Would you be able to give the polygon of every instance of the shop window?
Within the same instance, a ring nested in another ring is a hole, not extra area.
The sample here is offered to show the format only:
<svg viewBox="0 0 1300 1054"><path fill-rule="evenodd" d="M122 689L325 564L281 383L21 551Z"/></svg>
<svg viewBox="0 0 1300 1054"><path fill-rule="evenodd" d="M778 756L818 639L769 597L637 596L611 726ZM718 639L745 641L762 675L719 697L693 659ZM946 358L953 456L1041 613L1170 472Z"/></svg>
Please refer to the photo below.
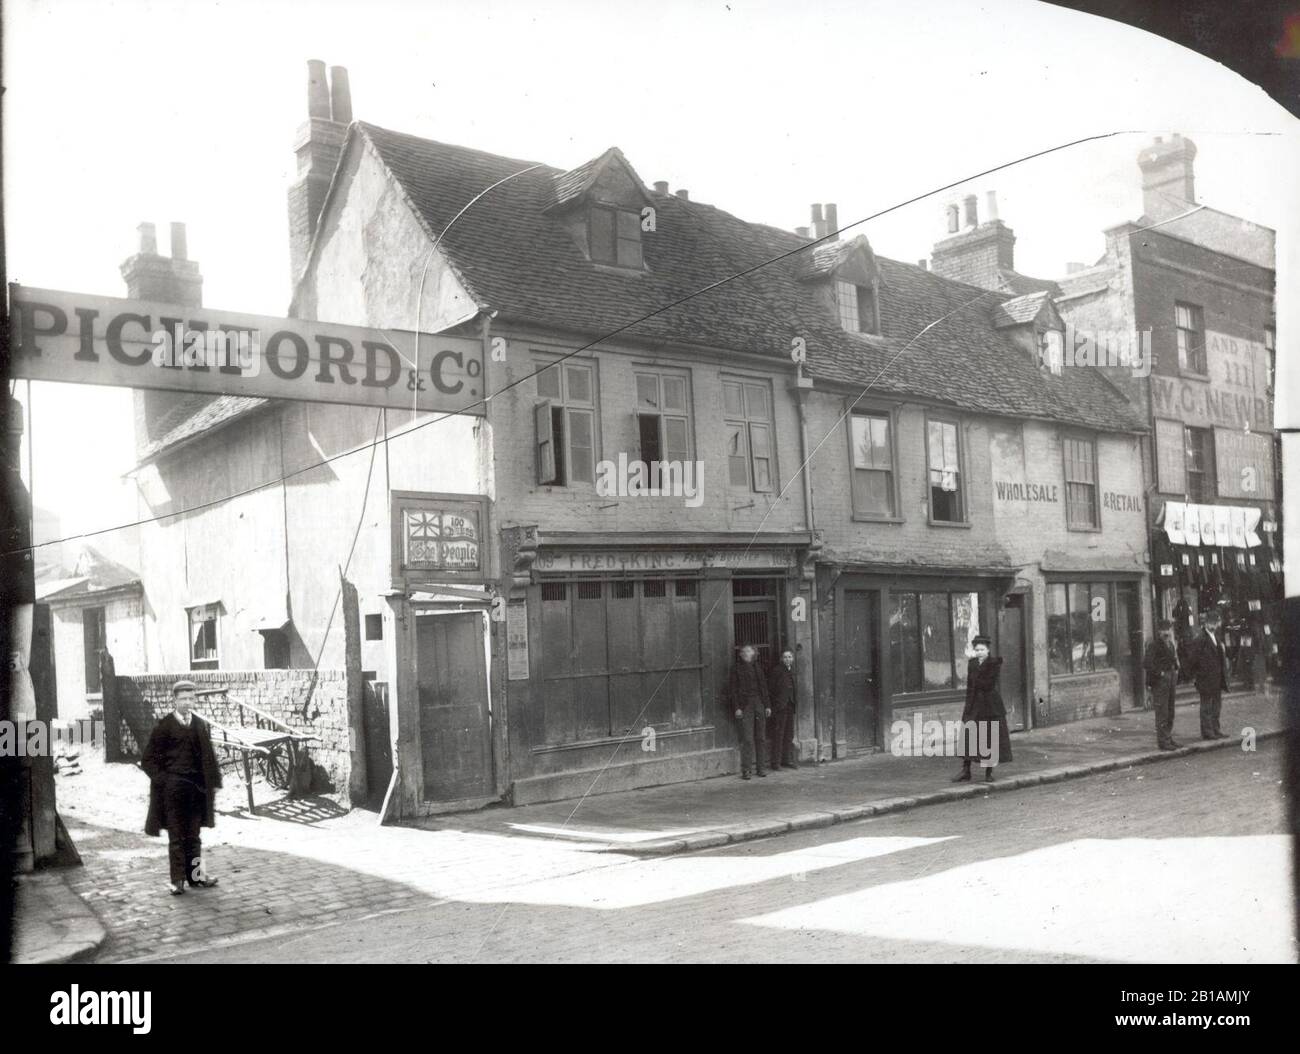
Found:
<svg viewBox="0 0 1300 1054"><path fill-rule="evenodd" d="M961 689L965 687L970 642L988 620L980 594L974 592L904 592L891 594L890 629L891 666L894 695Z"/></svg>
<svg viewBox="0 0 1300 1054"><path fill-rule="evenodd" d="M960 523L965 521L959 453L959 429L955 422L931 420L927 422L927 452L930 488L930 516L935 522Z"/></svg>
<svg viewBox="0 0 1300 1054"><path fill-rule="evenodd" d="M698 594L698 581L693 579L677 579L674 585L674 595L678 598L696 598Z"/></svg>
<svg viewBox="0 0 1300 1054"><path fill-rule="evenodd" d="M536 375L536 392L541 401L534 407L538 484L564 486L574 483L593 483L598 417L595 399L594 365L567 361L542 368Z"/></svg>
<svg viewBox="0 0 1300 1054"><path fill-rule="evenodd" d="M1099 529L1098 487L1095 443L1092 438L1063 437L1064 470L1067 524L1069 529L1078 530Z"/></svg>
<svg viewBox="0 0 1300 1054"><path fill-rule="evenodd" d="M894 454L891 418L886 414L855 414L850 417L851 437L853 515L866 518L892 518L896 514Z"/></svg>
<svg viewBox="0 0 1300 1054"><path fill-rule="evenodd" d="M761 494L775 490L775 479L770 388L766 383L724 380L723 387L729 485L733 487L748 488Z"/></svg>
<svg viewBox="0 0 1300 1054"><path fill-rule="evenodd" d="M588 241L590 258L595 262L631 269L643 269L640 217L638 213L602 204L592 206L589 212Z"/></svg>
<svg viewBox="0 0 1300 1054"><path fill-rule="evenodd" d="M1111 667L1114 662L1110 651L1111 623L1111 588L1109 583L1077 583L1050 583L1047 587L1049 673L1053 675L1087 672Z"/></svg>
<svg viewBox="0 0 1300 1054"><path fill-rule="evenodd" d="M1184 431L1186 455L1186 484L1188 501L1196 503L1210 503L1216 498L1216 479L1213 434L1212 429L1187 427Z"/></svg>
<svg viewBox="0 0 1300 1054"><path fill-rule="evenodd" d="M101 671L101 655L106 646L105 607L83 608L83 646L85 681L85 691L89 694L96 694L102 692Z"/></svg>
<svg viewBox="0 0 1300 1054"><path fill-rule="evenodd" d="M1208 373L1206 355L1202 307L1185 303L1175 303L1175 330L1179 367L1181 371L1204 375Z"/></svg>
<svg viewBox="0 0 1300 1054"><path fill-rule="evenodd" d="M764 597L774 595L774 584L771 579L763 578L752 578L738 577L732 579L732 591L734 597Z"/></svg>
<svg viewBox="0 0 1300 1054"><path fill-rule="evenodd" d="M220 604L210 604L187 609L191 647L190 646L190 666L191 670L216 669L219 665L219 636Z"/></svg>
<svg viewBox="0 0 1300 1054"><path fill-rule="evenodd" d="M619 579L613 580L571 583L543 584L536 722L537 746L556 746L611 737L639 736L646 725L665 730L698 727L703 720L700 613L698 600L678 592L668 601L667 579Z"/></svg>

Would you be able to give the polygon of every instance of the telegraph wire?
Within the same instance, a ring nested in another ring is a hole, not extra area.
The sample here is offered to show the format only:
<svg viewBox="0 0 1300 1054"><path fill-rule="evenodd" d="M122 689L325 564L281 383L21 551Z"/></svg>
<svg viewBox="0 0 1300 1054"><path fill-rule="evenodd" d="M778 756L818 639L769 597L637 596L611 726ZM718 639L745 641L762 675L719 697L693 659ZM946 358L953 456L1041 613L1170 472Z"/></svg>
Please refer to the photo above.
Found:
<svg viewBox="0 0 1300 1054"><path fill-rule="evenodd" d="M459 408L411 425L390 438L396 439L462 414L489 401L560 363L613 337L724 285L828 241L838 239L841 233L942 192L1024 162L1087 143L1130 133L1134 130L1117 130L1092 135L1043 149L966 176L900 202L843 226L837 230L706 285L637 318L557 358L545 366L510 381L501 388ZM77 541L201 511L259 491L365 450L381 441L377 440L320 460L245 489L188 508L34 544L23 549L10 550L0 555L12 555L66 542Z"/></svg>

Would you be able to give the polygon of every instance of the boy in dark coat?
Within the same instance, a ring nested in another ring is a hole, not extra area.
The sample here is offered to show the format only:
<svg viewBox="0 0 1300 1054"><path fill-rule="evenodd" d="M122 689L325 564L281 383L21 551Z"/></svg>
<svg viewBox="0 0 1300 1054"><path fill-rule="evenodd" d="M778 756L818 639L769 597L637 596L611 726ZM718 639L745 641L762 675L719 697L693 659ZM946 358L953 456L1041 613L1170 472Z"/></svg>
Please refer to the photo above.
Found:
<svg viewBox="0 0 1300 1054"><path fill-rule="evenodd" d="M768 690L771 716L768 723L768 742L770 749L770 767L774 770L781 768L797 768L793 738L796 702L796 681L793 669L795 658L792 650L786 648L781 654L780 662L773 668L769 676Z"/></svg>
<svg viewBox="0 0 1300 1054"><path fill-rule="evenodd" d="M1158 636L1149 649L1144 659L1147 686L1152 691L1155 713L1155 727L1159 750L1177 750L1180 746L1173 737L1175 691L1180 667L1174 635L1174 624L1167 619L1158 624Z"/></svg>
<svg viewBox="0 0 1300 1054"><path fill-rule="evenodd" d="M1227 687L1227 657L1222 635L1221 618L1217 610L1212 609L1205 615L1202 632L1187 647L1187 665L1200 697L1200 721L1202 738L1207 740L1227 738L1220 728L1221 694Z"/></svg>
<svg viewBox="0 0 1300 1054"><path fill-rule="evenodd" d="M970 781L971 777L971 762L978 760L985 769L985 780L994 781L994 769L999 762L1013 760L1006 711L1000 692L999 682L1002 658L990 656L991 639L980 634L971 641L975 656L968 662L966 700L962 715L962 731L959 753L963 766L952 782ZM987 754L981 751L981 743L989 744ZM994 735L997 739L996 749L992 745Z"/></svg>
<svg viewBox="0 0 1300 1054"><path fill-rule="evenodd" d="M742 778L749 781L751 768L756 769L758 776L765 777L768 751L766 732L766 720L771 714L766 680L756 660L756 648L746 643L731 671L729 682L729 699L739 726Z"/></svg>
<svg viewBox="0 0 1300 1054"><path fill-rule="evenodd" d="M215 827L215 793L223 784L207 724L192 711L196 685L183 679L172 686L173 709L157 723L144 750L141 766L151 781L149 810L145 826L147 835L156 836L165 828L169 838L170 894L184 894L186 881L192 887L206 888L217 885L217 879L206 877L202 869L200 827Z"/></svg>

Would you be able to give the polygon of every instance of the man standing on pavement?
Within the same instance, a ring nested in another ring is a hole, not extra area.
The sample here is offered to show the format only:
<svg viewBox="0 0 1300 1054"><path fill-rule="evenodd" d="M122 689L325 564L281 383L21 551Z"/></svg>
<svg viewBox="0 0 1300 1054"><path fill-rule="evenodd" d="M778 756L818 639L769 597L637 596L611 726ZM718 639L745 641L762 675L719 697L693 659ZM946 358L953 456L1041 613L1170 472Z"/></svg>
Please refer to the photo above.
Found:
<svg viewBox="0 0 1300 1054"><path fill-rule="evenodd" d="M1221 618L1217 610L1212 609L1205 616L1201 634L1192 641L1188 648L1187 664L1200 697L1201 737L1206 740L1228 738L1220 729L1221 696L1227 685L1227 663L1226 650L1222 640Z"/></svg>
<svg viewBox="0 0 1300 1054"><path fill-rule="evenodd" d="M766 680L756 661L756 649L748 642L740 650L739 657L732 669L729 681L729 699L739 726L742 778L749 781L751 770L756 770L758 776L765 777L768 750L766 732L766 720L771 714Z"/></svg>
<svg viewBox="0 0 1300 1054"><path fill-rule="evenodd" d="M781 768L797 768L793 738L796 706L796 681L793 669L795 658L792 650L786 648L781 654L780 662L771 671L768 684L771 716L769 720L767 733L770 750L770 767L774 770Z"/></svg>
<svg viewBox="0 0 1300 1054"><path fill-rule="evenodd" d="M1174 636L1174 624L1167 619L1158 624L1158 636L1145 655L1146 684L1152 693L1155 713L1155 725L1158 748L1162 750L1178 749L1180 745L1173 738L1175 694L1179 669L1179 664Z"/></svg>
<svg viewBox="0 0 1300 1054"><path fill-rule="evenodd" d="M165 828L169 839L170 891L172 895L184 894L187 880L191 887L204 888L215 886L219 880L205 876L201 861L200 826L215 826L215 793L222 786L221 775L206 722L192 711L195 698L195 685L189 680L179 680L172 687L173 709L156 724L144 752L141 766L151 780L150 803L145 828L147 835L156 836Z"/></svg>

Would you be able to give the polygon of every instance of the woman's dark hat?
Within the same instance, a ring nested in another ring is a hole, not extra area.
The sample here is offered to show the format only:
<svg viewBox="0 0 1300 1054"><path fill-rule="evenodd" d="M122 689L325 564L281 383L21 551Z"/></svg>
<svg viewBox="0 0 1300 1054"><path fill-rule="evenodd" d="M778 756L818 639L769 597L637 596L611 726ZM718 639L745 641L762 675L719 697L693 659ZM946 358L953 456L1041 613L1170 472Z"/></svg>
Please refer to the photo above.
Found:
<svg viewBox="0 0 1300 1054"><path fill-rule="evenodd" d="M971 646L974 647L981 644L991 647L992 641L987 635L976 635L971 641Z"/></svg>

